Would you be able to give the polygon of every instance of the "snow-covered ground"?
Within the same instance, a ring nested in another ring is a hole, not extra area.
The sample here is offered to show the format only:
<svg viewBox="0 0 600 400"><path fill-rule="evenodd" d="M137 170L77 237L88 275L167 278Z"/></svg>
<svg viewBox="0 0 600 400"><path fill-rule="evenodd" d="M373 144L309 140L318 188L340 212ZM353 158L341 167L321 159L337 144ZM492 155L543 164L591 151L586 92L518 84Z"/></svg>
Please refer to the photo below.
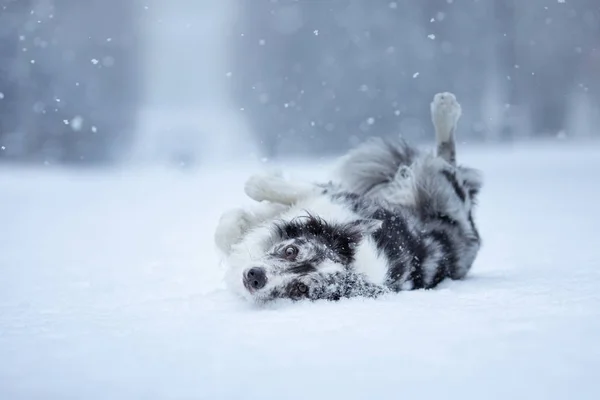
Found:
<svg viewBox="0 0 600 400"><path fill-rule="evenodd" d="M254 167L199 170L195 172L126 170L107 172L16 169L0 168L0 399L405 399L409 398L478 399L600 399L600 236L596 230L600 223L600 146L542 147L482 149L459 153L459 158L483 169L487 180L477 215L485 245L468 280L446 283L436 290L403 293L377 300L354 299L335 303L285 303L261 309L250 307L222 289L222 271L211 236L221 211L245 203L241 184ZM294 171L308 176L323 169L319 163L293 164Z"/></svg>

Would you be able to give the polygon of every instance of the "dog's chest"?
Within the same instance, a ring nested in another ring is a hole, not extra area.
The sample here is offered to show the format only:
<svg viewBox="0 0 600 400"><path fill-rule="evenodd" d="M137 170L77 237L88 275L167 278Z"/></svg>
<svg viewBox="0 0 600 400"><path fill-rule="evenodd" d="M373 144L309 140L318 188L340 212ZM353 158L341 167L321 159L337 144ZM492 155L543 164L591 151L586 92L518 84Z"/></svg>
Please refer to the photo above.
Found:
<svg viewBox="0 0 600 400"><path fill-rule="evenodd" d="M372 283L382 285L386 280L389 271L388 260L384 253L379 250L375 241L371 236L366 236L357 247L356 250L353 264L355 272L364 274Z"/></svg>

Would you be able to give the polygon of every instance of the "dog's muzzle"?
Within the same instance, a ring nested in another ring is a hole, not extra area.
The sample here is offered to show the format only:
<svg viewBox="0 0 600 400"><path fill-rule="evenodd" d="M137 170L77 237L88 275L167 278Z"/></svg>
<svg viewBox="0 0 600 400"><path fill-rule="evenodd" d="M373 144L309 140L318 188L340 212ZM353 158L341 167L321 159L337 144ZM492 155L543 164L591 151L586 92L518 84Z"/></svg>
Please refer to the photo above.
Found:
<svg viewBox="0 0 600 400"><path fill-rule="evenodd" d="M248 270L244 273L243 280L244 286L251 292L262 289L266 285L267 279L266 273L264 269L259 267L253 267Z"/></svg>

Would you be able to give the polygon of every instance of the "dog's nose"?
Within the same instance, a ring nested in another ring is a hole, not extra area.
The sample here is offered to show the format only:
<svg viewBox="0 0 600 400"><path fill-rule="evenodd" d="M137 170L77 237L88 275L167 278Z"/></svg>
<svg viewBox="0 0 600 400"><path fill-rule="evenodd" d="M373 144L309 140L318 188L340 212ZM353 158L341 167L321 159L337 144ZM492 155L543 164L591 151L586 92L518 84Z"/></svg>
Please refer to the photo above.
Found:
<svg viewBox="0 0 600 400"><path fill-rule="evenodd" d="M262 288L266 285L267 279L264 268L254 267L247 272L247 279L249 286L253 289L257 290Z"/></svg>

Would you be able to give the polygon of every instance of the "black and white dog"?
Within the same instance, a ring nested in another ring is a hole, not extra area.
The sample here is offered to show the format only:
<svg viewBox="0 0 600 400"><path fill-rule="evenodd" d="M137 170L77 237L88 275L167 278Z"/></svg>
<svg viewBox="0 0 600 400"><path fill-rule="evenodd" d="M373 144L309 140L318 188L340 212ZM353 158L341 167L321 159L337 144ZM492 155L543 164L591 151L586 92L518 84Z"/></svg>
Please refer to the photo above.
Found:
<svg viewBox="0 0 600 400"><path fill-rule="evenodd" d="M215 235L216 244L225 255L228 269L226 277L229 288L251 301L264 302L280 298L336 300L356 296L375 297L388 292L435 287L445 278L462 279L470 269L480 248L480 239L473 217L475 201L482 184L480 174L474 169L456 165L454 135L462 110L453 93L440 93L435 95L431 105L431 113L437 141L437 155L427 154L401 141L371 140L352 150L339 161L335 180L326 184L318 184L287 180L277 174L253 175L245 185L245 194L258 202L253 210L235 209L221 216Z"/></svg>

